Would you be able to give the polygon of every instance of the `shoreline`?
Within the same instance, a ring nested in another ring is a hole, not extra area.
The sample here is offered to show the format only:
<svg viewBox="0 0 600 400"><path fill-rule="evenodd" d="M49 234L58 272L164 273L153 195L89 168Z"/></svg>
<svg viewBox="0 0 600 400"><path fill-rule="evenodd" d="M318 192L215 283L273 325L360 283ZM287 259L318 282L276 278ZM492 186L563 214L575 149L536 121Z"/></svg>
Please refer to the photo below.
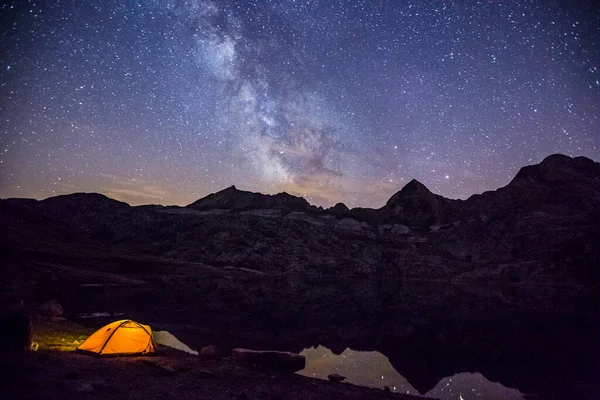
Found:
<svg viewBox="0 0 600 400"><path fill-rule="evenodd" d="M66 319L52 319L37 316L33 318L34 327L34 341L39 344L39 351L27 353L21 367L14 370L5 384L10 398L19 399L64 399L67 394L70 399L87 399L105 397L117 399L242 399L288 400L363 399L398 399L406 400L427 399L424 397L408 395L345 383L332 382L300 375L295 373L266 370L226 358L217 360L203 358L161 346L158 354L153 356L97 357L77 353L73 350L93 331Z"/></svg>

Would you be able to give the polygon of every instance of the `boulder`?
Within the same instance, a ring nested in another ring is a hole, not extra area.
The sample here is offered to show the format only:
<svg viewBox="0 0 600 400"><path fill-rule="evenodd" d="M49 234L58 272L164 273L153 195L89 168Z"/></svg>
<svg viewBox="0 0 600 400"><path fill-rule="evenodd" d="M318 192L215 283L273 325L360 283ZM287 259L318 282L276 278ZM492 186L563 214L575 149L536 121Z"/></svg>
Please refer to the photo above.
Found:
<svg viewBox="0 0 600 400"><path fill-rule="evenodd" d="M6 298L0 298L0 371L4 368L10 368L8 365L21 363L25 352L29 350L31 344L32 332L31 320L24 308L22 300L16 296L6 296Z"/></svg>
<svg viewBox="0 0 600 400"><path fill-rule="evenodd" d="M94 387L92 383L83 381L75 380L67 380L62 382L63 388L70 392L81 393L88 393L94 391Z"/></svg>
<svg viewBox="0 0 600 400"><path fill-rule="evenodd" d="M347 378L337 373L333 373L328 375L328 379L333 382L341 382L345 380Z"/></svg>
<svg viewBox="0 0 600 400"><path fill-rule="evenodd" d="M87 382L81 382L75 386L74 389L77 392L83 393L86 392L92 392L94 389L93 385L91 383Z"/></svg>
<svg viewBox="0 0 600 400"><path fill-rule="evenodd" d="M59 317L63 315L64 311L62 307L56 300L52 299L43 304L40 308L40 310L43 315L54 317Z"/></svg>
<svg viewBox="0 0 600 400"><path fill-rule="evenodd" d="M276 351L261 351L239 348L232 349L232 360L241 361L269 369L290 372L295 372L305 368L306 360L304 356L295 353Z"/></svg>
<svg viewBox="0 0 600 400"><path fill-rule="evenodd" d="M342 233L354 235L363 236L364 232L361 222L351 218L343 218L337 222L334 227L335 231Z"/></svg>
<svg viewBox="0 0 600 400"><path fill-rule="evenodd" d="M222 353L219 348L214 345L210 345L208 346L202 347L198 352L199 357L211 359L219 359L222 357Z"/></svg>
<svg viewBox="0 0 600 400"><path fill-rule="evenodd" d="M411 229L406 226L401 224L387 224L385 225L380 225L378 228L379 233L383 235L388 234L386 235L391 235L395 236L400 235L405 235L411 233Z"/></svg>

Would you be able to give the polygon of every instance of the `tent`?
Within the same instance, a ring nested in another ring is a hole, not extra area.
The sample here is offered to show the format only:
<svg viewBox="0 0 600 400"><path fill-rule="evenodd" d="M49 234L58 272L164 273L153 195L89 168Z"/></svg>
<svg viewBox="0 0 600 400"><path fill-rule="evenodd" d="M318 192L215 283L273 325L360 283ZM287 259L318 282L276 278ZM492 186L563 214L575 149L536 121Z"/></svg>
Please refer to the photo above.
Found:
<svg viewBox="0 0 600 400"><path fill-rule="evenodd" d="M76 350L79 351L101 356L132 355L142 355L156 353L157 347L150 326L141 324L131 320L120 320L111 323L101 328L88 337Z"/></svg>

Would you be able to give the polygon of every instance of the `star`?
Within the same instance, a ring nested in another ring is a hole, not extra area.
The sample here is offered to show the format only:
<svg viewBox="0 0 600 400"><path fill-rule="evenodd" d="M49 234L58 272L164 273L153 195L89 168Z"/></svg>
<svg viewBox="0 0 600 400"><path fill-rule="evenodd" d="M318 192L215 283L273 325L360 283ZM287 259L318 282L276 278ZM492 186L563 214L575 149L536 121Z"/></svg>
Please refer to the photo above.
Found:
<svg viewBox="0 0 600 400"><path fill-rule="evenodd" d="M0 7L4 23L0 31L5 57L0 72L0 149L0 197L46 197L48 193L101 192L132 204L188 204L203 196L234 184L241 189L270 193L285 191L326 207L342 201L349 206L379 207L413 177L438 193L449 198L462 198L506 185L522 165L538 162L553 152L598 159L600 100L600 40L593 2L566 9L562 1L552 0L541 5L518 2L479 2L459 7L443 1L417 3L369 1L344 2L199 0L194 2L110 1L75 5L16 2ZM396 170L405 180L381 178Z"/></svg>

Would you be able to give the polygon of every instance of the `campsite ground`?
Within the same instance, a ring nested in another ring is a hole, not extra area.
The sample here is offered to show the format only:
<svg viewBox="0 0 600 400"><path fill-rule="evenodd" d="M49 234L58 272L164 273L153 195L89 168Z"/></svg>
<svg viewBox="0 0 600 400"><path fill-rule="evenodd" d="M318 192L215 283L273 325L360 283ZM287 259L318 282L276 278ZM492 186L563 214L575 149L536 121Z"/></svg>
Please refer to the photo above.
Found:
<svg viewBox="0 0 600 400"><path fill-rule="evenodd" d="M89 399L100 398L123 399L262 399L266 400L373 399L416 399L418 397L386 392L381 390L308 378L296 374L259 370L250 366L228 360L210 360L172 350L150 357L131 357L99 358L73 353L74 348L92 331L70 321L54 321L36 317L34 340L40 344L38 351L27 355L21 368L12 370L10 378L2 384L10 399Z"/></svg>
<svg viewBox="0 0 600 400"><path fill-rule="evenodd" d="M214 362L179 354L162 357L100 360L72 353L79 343L97 328L116 319L129 318L169 332L195 350L213 344L227 354L235 347L298 352L322 346L338 356L348 348L366 352L378 352L387 359L386 370L400 375L417 392L428 393L447 378L464 371L477 372L491 382L546 398L597 398L598 388L598 293L577 290L437 282L402 281L305 274L257 274L246 271L195 264L161 263L155 260L117 258L115 254L77 253L76 248L70 253L28 253L0 266L0 291L16 293L31 314L40 314L42 305L53 298L64 307L65 321L53 322L37 317L34 323L35 339L41 348L28 359L26 371L10 383L13 396L2 396L7 387L0 381L0 398L193 398L250 399L403 398L383 391L310 379L292 374L273 374L246 368L228 361ZM351 375L325 364L322 375L336 372ZM358 365L363 375L372 375L376 368ZM87 318L96 312L107 315L102 318Z"/></svg>

